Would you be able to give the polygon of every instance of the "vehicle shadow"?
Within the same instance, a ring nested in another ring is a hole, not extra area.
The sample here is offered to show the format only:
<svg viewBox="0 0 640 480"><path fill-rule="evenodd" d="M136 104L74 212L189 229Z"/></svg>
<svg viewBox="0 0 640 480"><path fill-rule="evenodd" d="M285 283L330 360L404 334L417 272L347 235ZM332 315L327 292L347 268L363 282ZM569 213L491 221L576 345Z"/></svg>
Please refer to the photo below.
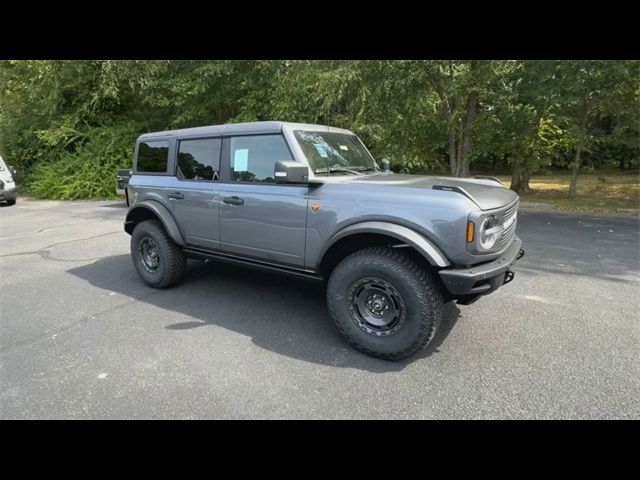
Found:
<svg viewBox="0 0 640 480"><path fill-rule="evenodd" d="M414 361L426 358L440 351L440 347L457 322L460 312L454 303L446 304L444 317L441 327L428 347L419 354L404 360L393 362L376 359L362 354L354 349L343 339L330 319L325 306L323 286L273 274L222 264L190 261L184 281L178 286L165 290L156 290L144 285L135 271L128 254L105 258L84 266L70 269L69 273L85 280L99 288L119 293L160 308L190 317L188 321L180 320L167 325L157 325L179 335L186 330L211 326L219 326L250 337L257 346L279 354L309 362L347 368L356 368L378 373L401 370Z"/></svg>

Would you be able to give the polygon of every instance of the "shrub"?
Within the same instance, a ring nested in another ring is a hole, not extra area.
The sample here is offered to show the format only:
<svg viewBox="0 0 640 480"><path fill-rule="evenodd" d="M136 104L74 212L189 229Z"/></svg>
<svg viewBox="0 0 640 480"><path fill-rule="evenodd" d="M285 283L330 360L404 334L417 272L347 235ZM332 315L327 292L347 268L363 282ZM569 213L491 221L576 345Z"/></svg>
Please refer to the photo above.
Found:
<svg viewBox="0 0 640 480"><path fill-rule="evenodd" d="M46 198L70 200L75 199L106 199L115 197L116 177L116 171L120 168L126 168L132 164L134 142L136 134L130 129L118 127L100 127L92 130L88 137L75 150L63 153L50 162L37 164L26 179L25 185L27 192L36 198Z"/></svg>

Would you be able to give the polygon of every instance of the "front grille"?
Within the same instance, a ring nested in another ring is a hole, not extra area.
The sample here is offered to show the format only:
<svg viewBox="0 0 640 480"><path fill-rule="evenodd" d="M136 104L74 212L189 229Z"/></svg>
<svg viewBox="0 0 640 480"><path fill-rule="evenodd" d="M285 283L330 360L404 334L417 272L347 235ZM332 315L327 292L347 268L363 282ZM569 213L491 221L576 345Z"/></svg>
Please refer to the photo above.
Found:
<svg viewBox="0 0 640 480"><path fill-rule="evenodd" d="M511 218L516 217L510 225L503 232L499 241L502 246L506 245L514 237L517 221L517 211L519 204L518 200L514 205L510 207L506 210L503 215L503 223L508 222Z"/></svg>

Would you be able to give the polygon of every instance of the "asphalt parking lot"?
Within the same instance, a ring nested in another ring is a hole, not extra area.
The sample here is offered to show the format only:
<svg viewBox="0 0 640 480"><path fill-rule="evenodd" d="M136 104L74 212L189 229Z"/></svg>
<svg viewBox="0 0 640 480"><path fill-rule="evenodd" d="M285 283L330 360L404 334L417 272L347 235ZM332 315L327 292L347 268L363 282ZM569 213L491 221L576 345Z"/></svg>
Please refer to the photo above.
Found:
<svg viewBox="0 0 640 480"><path fill-rule="evenodd" d="M145 287L134 270L129 255L129 237L122 229L125 206L118 202L59 202L18 199L17 206L0 208L0 418L640 418L640 231L638 219L520 212L518 231L525 244L526 256L517 264L515 281L469 307L448 304L445 322L431 345L419 355L401 362L388 362L367 357L349 347L329 320L324 304L324 293L318 286L265 273L216 264L190 263L185 283L164 292Z"/></svg>

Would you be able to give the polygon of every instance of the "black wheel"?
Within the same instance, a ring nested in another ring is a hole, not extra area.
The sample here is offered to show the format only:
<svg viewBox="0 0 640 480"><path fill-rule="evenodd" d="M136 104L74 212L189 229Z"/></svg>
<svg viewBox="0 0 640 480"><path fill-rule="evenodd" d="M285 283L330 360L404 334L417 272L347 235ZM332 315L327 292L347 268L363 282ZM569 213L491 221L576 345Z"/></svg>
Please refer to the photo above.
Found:
<svg viewBox="0 0 640 480"><path fill-rule="evenodd" d="M136 225L133 231L131 239L131 252L134 265L141 278L150 286L156 288L164 288L174 285L180 281L186 269L186 259L181 249L169 236L160 222L156 220L146 220Z"/></svg>
<svg viewBox="0 0 640 480"><path fill-rule="evenodd" d="M13 199L11 200L7 200L6 202L8 206L15 205L16 201L17 200Z"/></svg>
<svg viewBox="0 0 640 480"><path fill-rule="evenodd" d="M327 287L327 304L329 313L346 339L362 352L380 358L393 360L411 356L429 343L441 321L443 313L443 298L437 278L397 249L376 247L359 251L344 259L332 272Z"/></svg>

